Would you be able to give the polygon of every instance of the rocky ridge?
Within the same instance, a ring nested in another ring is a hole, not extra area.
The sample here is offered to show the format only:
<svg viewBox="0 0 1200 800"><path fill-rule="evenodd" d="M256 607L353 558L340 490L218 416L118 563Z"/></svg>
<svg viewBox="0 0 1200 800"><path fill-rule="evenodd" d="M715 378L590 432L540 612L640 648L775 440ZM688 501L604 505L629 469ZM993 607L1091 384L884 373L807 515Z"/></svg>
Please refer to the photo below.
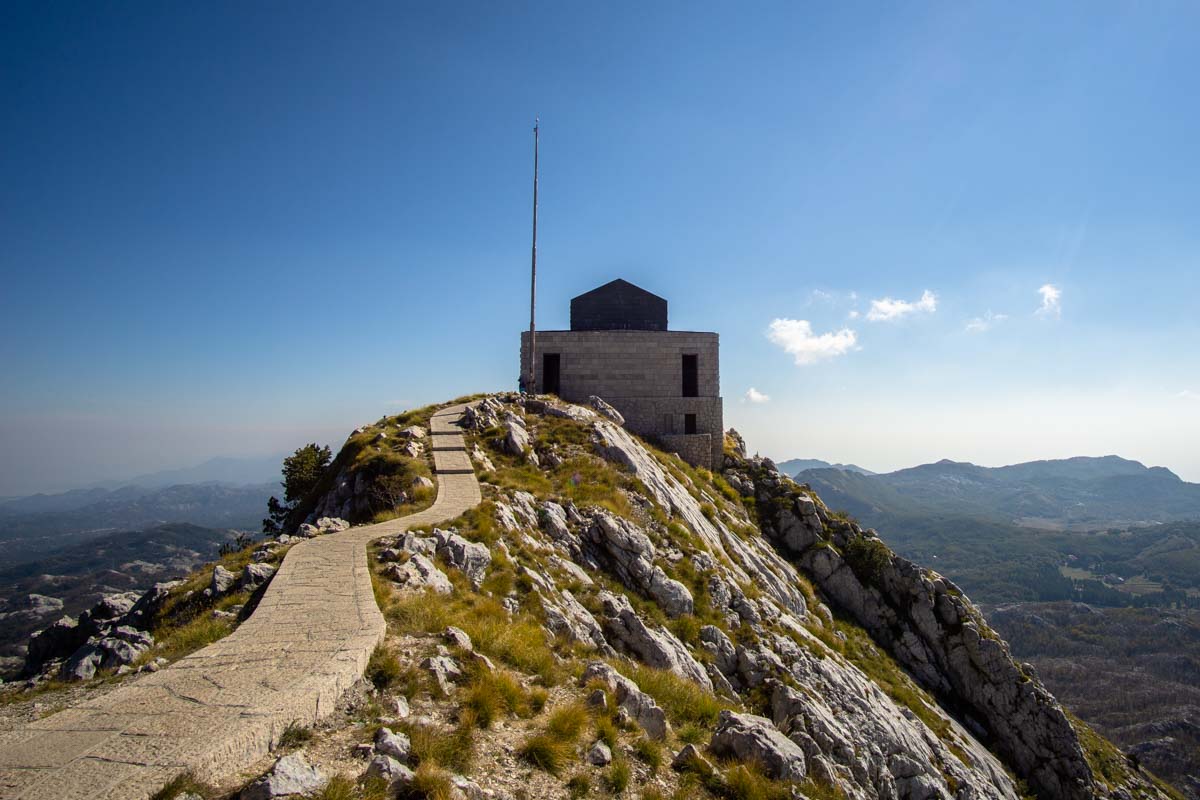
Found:
<svg viewBox="0 0 1200 800"><path fill-rule="evenodd" d="M1015 663L970 602L950 581L895 556L873 533L829 512L816 496L777 472L768 460L747 458L737 433L730 432L724 468L716 475L694 470L629 434L596 397L588 408L546 398L489 397L467 413L467 448L485 485L485 504L450 524L379 540L374 552L379 595L395 645L379 658L397 666L369 668L365 705L378 732L356 745L349 779L363 791L382 784L412 796L428 795L435 778L447 797L573 796L593 772L615 787L620 766L657 746L671 749L669 774L637 761L634 777L644 796L796 796L902 800L999 798L1018 800L1028 787L1043 797L1161 798L1169 796L1135 767L1099 776L1068 717L1027 668ZM240 792L242 797L311 796L346 764L311 764L302 756L288 756ZM585 704L596 728L581 741L571 739L567 784L561 769L531 755L538 725L556 731L556 712ZM551 696L549 719L522 699L496 727L477 718L478 688L503 686L514 697ZM344 509L347 461L340 456L312 510ZM434 729L489 758L464 759L429 749ZM738 790L747 768L770 784L773 795L747 795ZM213 572L212 591L242 580ZM531 737L502 746L508 729L528 731ZM391 674L409 674L400 695ZM521 650L506 642L522 631Z"/></svg>

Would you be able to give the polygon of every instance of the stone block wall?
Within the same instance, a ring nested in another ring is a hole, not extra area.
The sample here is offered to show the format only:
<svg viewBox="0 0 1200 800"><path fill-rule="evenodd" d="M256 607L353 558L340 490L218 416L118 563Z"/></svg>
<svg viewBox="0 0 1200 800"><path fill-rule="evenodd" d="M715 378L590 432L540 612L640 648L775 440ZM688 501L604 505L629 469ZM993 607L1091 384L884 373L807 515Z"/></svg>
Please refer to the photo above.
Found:
<svg viewBox="0 0 1200 800"><path fill-rule="evenodd" d="M585 401L591 393L604 397L679 397L682 393L682 357L685 353L698 355L698 395L703 398L719 396L719 334L705 332L612 330L608 331L539 331L536 337L538 354L535 360L535 374L538 390L542 387L542 353L560 353L560 393L563 398L574 402ZM528 331L521 333L521 365L526 365L528 354Z"/></svg>
<svg viewBox="0 0 1200 800"><path fill-rule="evenodd" d="M607 331L549 331L537 332L535 366L536 391L545 391L542 372L544 353L559 353L559 395L567 401L585 403L591 394L602 397L625 415L627 428L635 433L655 437L691 463L711 468L721 463L723 439L723 409L719 389L719 336L709 332L611 330ZM697 356L697 397L683 397L683 355ZM528 331L521 333L521 371L528 362ZM696 414L696 435L684 436L686 414Z"/></svg>
<svg viewBox="0 0 1200 800"><path fill-rule="evenodd" d="M723 437L705 433L692 435L665 435L658 437L664 448L679 455L685 461L695 466L702 466L712 470L719 462L715 460L721 457Z"/></svg>

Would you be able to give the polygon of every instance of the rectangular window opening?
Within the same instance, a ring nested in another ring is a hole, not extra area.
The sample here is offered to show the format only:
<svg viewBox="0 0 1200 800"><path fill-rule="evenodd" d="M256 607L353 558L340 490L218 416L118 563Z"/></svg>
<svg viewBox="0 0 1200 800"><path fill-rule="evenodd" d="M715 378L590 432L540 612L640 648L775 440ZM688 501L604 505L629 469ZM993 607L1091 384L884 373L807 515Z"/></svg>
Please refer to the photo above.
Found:
<svg viewBox="0 0 1200 800"><path fill-rule="evenodd" d="M684 419L685 425L685 434L697 434L697 415L693 413L690 413L685 415Z"/></svg>
<svg viewBox="0 0 1200 800"><path fill-rule="evenodd" d="M682 356L682 397L698 397L698 356L694 354L686 354Z"/></svg>

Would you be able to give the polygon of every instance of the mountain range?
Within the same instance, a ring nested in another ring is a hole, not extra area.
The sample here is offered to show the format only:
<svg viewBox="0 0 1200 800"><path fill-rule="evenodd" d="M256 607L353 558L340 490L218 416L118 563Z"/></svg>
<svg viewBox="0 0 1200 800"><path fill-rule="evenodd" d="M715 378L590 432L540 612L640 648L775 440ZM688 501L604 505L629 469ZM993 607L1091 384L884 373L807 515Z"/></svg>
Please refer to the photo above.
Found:
<svg viewBox="0 0 1200 800"><path fill-rule="evenodd" d="M854 464L831 463L820 459L801 459L797 458L777 463L777 468L786 475L794 475L802 471L813 469L837 469L867 475L872 475L876 473Z"/></svg>
<svg viewBox="0 0 1200 800"><path fill-rule="evenodd" d="M945 460L884 474L869 475L853 469L811 468L795 471L783 470L812 486L835 507L864 518L877 514L963 515L1035 528L1086 530L1200 518L1200 485L1186 482L1169 470L1110 455L1030 462L995 468Z"/></svg>
<svg viewBox="0 0 1200 800"><path fill-rule="evenodd" d="M255 530L259 529L269 495L279 492L278 484L264 483L246 486L233 486L217 483L199 483L153 488L129 486L114 490L92 489L26 498L0 505L0 544L5 552L1 566L11 567L109 533L145 529L169 523L188 523L209 528Z"/></svg>

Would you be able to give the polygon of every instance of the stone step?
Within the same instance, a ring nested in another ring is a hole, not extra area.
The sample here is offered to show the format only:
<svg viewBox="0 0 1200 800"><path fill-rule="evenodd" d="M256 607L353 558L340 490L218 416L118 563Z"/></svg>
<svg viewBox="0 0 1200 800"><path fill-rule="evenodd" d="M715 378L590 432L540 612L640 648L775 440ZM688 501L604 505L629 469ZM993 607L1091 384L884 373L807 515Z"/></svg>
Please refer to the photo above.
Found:
<svg viewBox="0 0 1200 800"><path fill-rule="evenodd" d="M472 465L466 453L461 448L449 451L435 450L433 454L434 456L435 472L442 474L465 474L474 472Z"/></svg>

